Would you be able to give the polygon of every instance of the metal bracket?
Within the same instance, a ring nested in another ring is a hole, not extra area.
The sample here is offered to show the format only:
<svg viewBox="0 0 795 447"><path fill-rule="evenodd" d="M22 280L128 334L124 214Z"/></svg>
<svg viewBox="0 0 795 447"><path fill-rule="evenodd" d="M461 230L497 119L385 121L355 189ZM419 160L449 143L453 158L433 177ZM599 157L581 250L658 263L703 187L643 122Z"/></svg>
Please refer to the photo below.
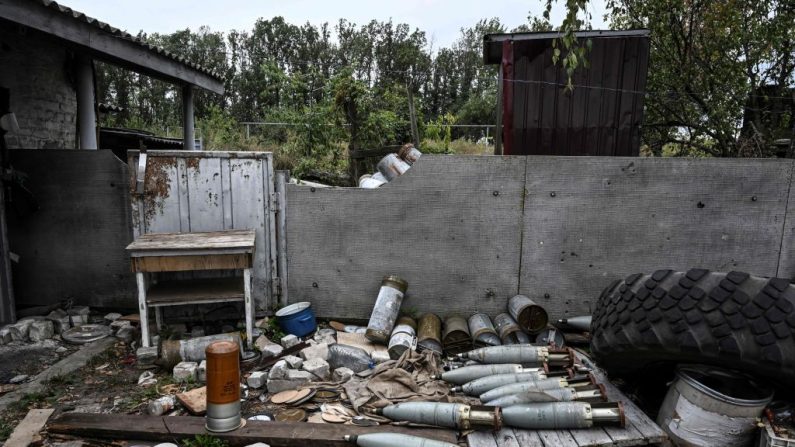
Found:
<svg viewBox="0 0 795 447"><path fill-rule="evenodd" d="M145 180L146 167L147 161L147 154L144 148L139 152L139 157L138 164L136 174L136 194L144 194Z"/></svg>

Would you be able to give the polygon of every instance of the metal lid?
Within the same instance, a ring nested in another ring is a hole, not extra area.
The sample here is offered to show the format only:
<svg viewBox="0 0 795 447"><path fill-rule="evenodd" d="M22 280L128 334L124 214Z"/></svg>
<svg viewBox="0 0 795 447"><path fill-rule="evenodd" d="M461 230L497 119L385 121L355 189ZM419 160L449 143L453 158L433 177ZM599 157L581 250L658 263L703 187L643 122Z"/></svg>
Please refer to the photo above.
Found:
<svg viewBox="0 0 795 447"><path fill-rule="evenodd" d="M279 411L275 413L274 417L276 421L285 422L301 422L305 420L307 416L306 412L299 408L288 408Z"/></svg>
<svg viewBox="0 0 795 447"><path fill-rule="evenodd" d="M408 283L404 280L399 277L392 275L386 275L382 281L382 285L391 285L402 292L405 293L408 287Z"/></svg>
<svg viewBox="0 0 795 447"><path fill-rule="evenodd" d="M110 327L103 325L85 324L81 326L72 328L62 333L61 336L64 341L74 344L83 344L95 341L106 337L110 335L112 331Z"/></svg>
<svg viewBox="0 0 795 447"><path fill-rule="evenodd" d="M753 407L766 404L772 400L773 392L770 388L760 384L750 377L741 373L709 366L695 365L683 365L677 368L677 377L691 386L713 398L739 406L748 406Z"/></svg>

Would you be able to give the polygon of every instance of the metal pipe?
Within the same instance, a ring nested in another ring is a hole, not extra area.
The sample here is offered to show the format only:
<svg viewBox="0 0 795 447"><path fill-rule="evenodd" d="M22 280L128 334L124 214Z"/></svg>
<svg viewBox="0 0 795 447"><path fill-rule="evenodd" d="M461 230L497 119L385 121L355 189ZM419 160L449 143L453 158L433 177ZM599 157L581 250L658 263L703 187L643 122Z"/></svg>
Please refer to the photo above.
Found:
<svg viewBox="0 0 795 447"><path fill-rule="evenodd" d="M169 368L183 361L188 361L199 362L206 359L206 348L215 341L231 341L240 345L242 344L239 332L238 333L219 334L201 337L185 340L164 340L161 342L160 351L162 366Z"/></svg>
<svg viewBox="0 0 795 447"><path fill-rule="evenodd" d="M94 71L93 66L93 62L90 57L80 55L77 59L76 72L76 83L77 115L79 131L79 149L98 150L97 133L97 122L95 104Z"/></svg>
<svg viewBox="0 0 795 447"><path fill-rule="evenodd" d="M563 388L567 387L582 388L596 384L595 379L591 374L585 377L568 379L564 378L549 378L533 382L528 381L517 383L510 383L484 392L479 396L482 402L489 402L503 396L517 394L530 391L542 391L548 389Z"/></svg>
<svg viewBox="0 0 795 447"><path fill-rule="evenodd" d="M194 100L193 87L190 85L185 85L182 90L183 114L183 150L195 150L194 110Z"/></svg>
<svg viewBox="0 0 795 447"><path fill-rule="evenodd" d="M592 320L592 316L588 315L589 316L581 316L564 319L560 319L557 321L561 324L566 325L573 328L581 331L586 332L590 331Z"/></svg>
<svg viewBox="0 0 795 447"><path fill-rule="evenodd" d="M529 365L540 366L549 359L549 350L545 347L538 347L530 345L511 345L507 346L502 346L484 347L456 355L460 358L474 360L483 363L491 364L510 363L517 363L527 366Z"/></svg>
<svg viewBox="0 0 795 447"><path fill-rule="evenodd" d="M371 433L359 435L345 435L343 440L354 443L360 447L392 447L396 446L407 447L458 447L458 445L436 440L395 433Z"/></svg>
<svg viewBox="0 0 795 447"><path fill-rule="evenodd" d="M526 372L528 373L508 374L500 374L481 378L450 389L454 392L462 392L468 395L478 396L491 390L507 385L517 383L541 383L546 384L545 381L549 381L549 387L564 387L568 385L565 378L547 378L546 374L542 372Z"/></svg>
<svg viewBox="0 0 795 447"><path fill-rule="evenodd" d="M403 402L395 405L390 405L380 409L376 409L375 413L396 421L405 421L413 423L468 430L474 427L489 427L497 429L501 426L500 408L492 407L473 406L457 403L423 402Z"/></svg>
<svg viewBox="0 0 795 447"><path fill-rule="evenodd" d="M240 367L239 363L240 349L238 344L230 341L219 341L213 343L206 348L207 363L206 368L207 383L206 396L206 430L214 432L226 432L234 430L240 427L242 423L241 417L240 388Z"/></svg>

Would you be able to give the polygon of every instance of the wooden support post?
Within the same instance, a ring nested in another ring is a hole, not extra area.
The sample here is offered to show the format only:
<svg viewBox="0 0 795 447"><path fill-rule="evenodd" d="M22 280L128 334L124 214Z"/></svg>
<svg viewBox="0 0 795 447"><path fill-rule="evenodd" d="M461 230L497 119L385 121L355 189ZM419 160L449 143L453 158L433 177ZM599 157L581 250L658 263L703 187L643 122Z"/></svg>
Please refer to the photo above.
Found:
<svg viewBox="0 0 795 447"><path fill-rule="evenodd" d="M247 268L243 270L244 292L245 299L244 303L245 309L246 329L247 341L247 346L249 349L253 349L253 342L254 310L254 305L251 296L251 268Z"/></svg>
<svg viewBox="0 0 795 447"><path fill-rule="evenodd" d="M407 93L409 110L412 139L415 147L419 147L419 140L417 118L415 107L412 87L410 81L407 85Z"/></svg>
<svg viewBox="0 0 795 447"><path fill-rule="evenodd" d="M76 73L77 107L77 114L79 141L79 149L85 149L94 150L98 149L97 136L97 125L95 103L94 76L93 63L90 57L80 55L77 59Z"/></svg>
<svg viewBox="0 0 795 447"><path fill-rule="evenodd" d="M144 347L151 347L151 342L149 334L148 319L148 311L146 301L146 284L145 273L141 272L136 272L136 279L138 290L138 296L140 320L141 327L142 345Z"/></svg>
<svg viewBox="0 0 795 447"><path fill-rule="evenodd" d="M193 87L190 85L184 85L183 90L183 150L195 150L194 110Z"/></svg>
<svg viewBox="0 0 795 447"><path fill-rule="evenodd" d="M496 127L494 135L495 140L494 151L494 155L503 155L502 142L502 127L503 109L502 105L503 101L502 99L503 91L503 73L501 65L498 71L498 83L496 103Z"/></svg>

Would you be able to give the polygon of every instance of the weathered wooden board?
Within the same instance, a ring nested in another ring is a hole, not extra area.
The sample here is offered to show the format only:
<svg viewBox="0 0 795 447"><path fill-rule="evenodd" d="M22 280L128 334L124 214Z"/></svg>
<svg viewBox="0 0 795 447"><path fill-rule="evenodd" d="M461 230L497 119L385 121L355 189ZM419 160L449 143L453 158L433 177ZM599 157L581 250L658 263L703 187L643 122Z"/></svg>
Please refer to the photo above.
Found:
<svg viewBox="0 0 795 447"><path fill-rule="evenodd" d="M504 310L506 300L517 291L520 242L519 228L522 210L525 159L521 157L424 156L406 174L376 190L352 188L314 188L287 184L287 225L290 301L312 301L316 314L326 317L369 318L383 275L397 275L408 281L408 292L403 307L421 312L432 311L444 316L453 313L467 314L475 310L496 314Z"/></svg>
<svg viewBox="0 0 795 447"><path fill-rule="evenodd" d="M252 229L256 234L253 264L253 281L252 294L258 309L270 309L275 268L275 244L271 233L275 231L274 211L272 205L273 184L272 157L271 153L209 151L205 152L183 151L148 151L146 173L143 196L134 194L132 204L132 220L136 238L147 233L208 232L232 229ZM138 151L130 151L129 162L131 166L138 166ZM131 185L135 185L135 170L131 170Z"/></svg>
<svg viewBox="0 0 795 447"><path fill-rule="evenodd" d="M56 303L72 297L76 304L107 307L135 307L135 283L130 270L129 258L124 248L132 239L129 202L127 165L108 150L90 151L62 150L11 150L9 157L14 168L27 176L24 184L32 193L38 206L37 210L20 190L14 189L12 201L6 209L10 250L19 255L19 263L13 264L15 294L18 307Z"/></svg>
<svg viewBox="0 0 795 447"><path fill-rule="evenodd" d="M140 252L145 255L152 251L175 251L205 249L228 250L250 253L253 249L255 241L255 232L251 230L223 230L221 231L178 233L151 233L141 235L133 242L127 246L127 250L133 252Z"/></svg>
<svg viewBox="0 0 795 447"><path fill-rule="evenodd" d="M527 157L527 197L525 205L520 291L546 307L552 318L590 313L601 290L613 280L637 272L648 272L663 268L684 270L699 267L721 271L740 270L763 276L776 276L793 162L787 160L578 157Z"/></svg>
<svg viewBox="0 0 795 447"><path fill-rule="evenodd" d="M27 447L32 443L33 439L42 429L47 421L54 411L54 409L34 409L29 411L25 417L16 427L4 444L4 447Z"/></svg>

